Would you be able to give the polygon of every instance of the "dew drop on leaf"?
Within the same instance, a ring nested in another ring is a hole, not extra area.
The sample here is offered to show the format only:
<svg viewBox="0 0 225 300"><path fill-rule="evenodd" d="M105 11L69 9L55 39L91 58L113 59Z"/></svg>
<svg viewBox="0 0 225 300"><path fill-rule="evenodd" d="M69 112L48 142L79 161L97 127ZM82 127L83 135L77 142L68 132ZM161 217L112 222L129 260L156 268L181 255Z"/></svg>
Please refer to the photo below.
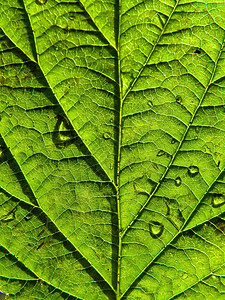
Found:
<svg viewBox="0 0 225 300"><path fill-rule="evenodd" d="M152 101L148 101L148 104L151 108L153 106L153 102Z"/></svg>
<svg viewBox="0 0 225 300"><path fill-rule="evenodd" d="M160 237L163 232L164 228L164 225L156 221L151 221L149 224L150 235L154 238L156 238Z"/></svg>
<svg viewBox="0 0 225 300"><path fill-rule="evenodd" d="M16 208L15 208L11 210L6 214L1 216L0 221L0 222L5 223L7 223L12 221L16 218L15 217Z"/></svg>
<svg viewBox="0 0 225 300"><path fill-rule="evenodd" d="M190 166L188 169L188 173L190 177L195 177L199 172L199 168L196 166Z"/></svg>
<svg viewBox="0 0 225 300"><path fill-rule="evenodd" d="M48 1L46 0L36 0L36 3L40 5L42 5L46 3Z"/></svg>
<svg viewBox="0 0 225 300"><path fill-rule="evenodd" d="M166 152L162 150L160 150L157 154L157 156L163 156Z"/></svg>
<svg viewBox="0 0 225 300"><path fill-rule="evenodd" d="M188 274L186 273L185 272L182 276L182 279L187 279L188 278Z"/></svg>
<svg viewBox="0 0 225 300"><path fill-rule="evenodd" d="M182 182L181 178L179 177L178 176L175 180L175 184L176 186L180 186Z"/></svg>
<svg viewBox="0 0 225 300"><path fill-rule="evenodd" d="M196 49L195 52L197 54L201 54L201 51L198 49Z"/></svg>
<svg viewBox="0 0 225 300"><path fill-rule="evenodd" d="M182 97L179 95L176 96L176 101L177 103L181 103L182 101Z"/></svg>
<svg viewBox="0 0 225 300"><path fill-rule="evenodd" d="M155 170L158 170L158 165L155 163L152 164L152 165Z"/></svg>
<svg viewBox="0 0 225 300"><path fill-rule="evenodd" d="M176 143L176 139L173 138L171 141L171 145L172 144Z"/></svg>
<svg viewBox="0 0 225 300"><path fill-rule="evenodd" d="M4 149L3 147L0 147L0 159L3 157Z"/></svg>
<svg viewBox="0 0 225 300"><path fill-rule="evenodd" d="M75 14L73 13L72 13L69 15L69 19L72 20L76 19L75 18Z"/></svg>
<svg viewBox="0 0 225 300"><path fill-rule="evenodd" d="M213 193L215 194L211 194L212 200L212 206L216 208L217 207L219 207L225 204L225 195L221 194L219 194Z"/></svg>
<svg viewBox="0 0 225 300"><path fill-rule="evenodd" d="M32 220L30 219L34 216L33 215L32 213L28 213L24 218L26 222L27 221Z"/></svg>
<svg viewBox="0 0 225 300"><path fill-rule="evenodd" d="M195 130L195 131L197 135L200 131L200 128L198 126L194 128L196 129Z"/></svg>
<svg viewBox="0 0 225 300"><path fill-rule="evenodd" d="M211 152L210 148L206 145L204 145L203 151L208 154L211 154Z"/></svg>
<svg viewBox="0 0 225 300"><path fill-rule="evenodd" d="M58 120L55 127L52 138L53 138L53 141L57 148L64 148L70 145L74 140L76 136L75 135L73 131L70 127L69 121L64 117L60 115L57 116Z"/></svg>
<svg viewBox="0 0 225 300"><path fill-rule="evenodd" d="M111 137L110 133L106 132L103 134L103 138L106 139L106 140L111 138Z"/></svg>

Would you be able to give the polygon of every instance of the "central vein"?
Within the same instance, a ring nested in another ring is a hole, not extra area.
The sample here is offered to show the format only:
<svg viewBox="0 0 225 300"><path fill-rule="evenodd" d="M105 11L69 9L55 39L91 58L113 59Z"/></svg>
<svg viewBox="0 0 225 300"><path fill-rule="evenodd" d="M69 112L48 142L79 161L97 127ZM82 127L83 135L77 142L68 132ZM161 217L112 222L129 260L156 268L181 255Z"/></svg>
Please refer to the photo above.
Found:
<svg viewBox="0 0 225 300"><path fill-rule="evenodd" d="M117 55L118 63L118 71L117 69L118 75L119 97L119 109L118 130L118 146L117 159L116 180L116 195L117 203L118 225L118 250L117 271L117 278L116 299L119 300L120 298L120 284L121 266L122 244L122 232L121 221L120 200L120 163L121 155L122 133L122 107L123 103L122 98L122 88L121 71L121 67L120 63L121 59L120 54L120 37L121 15L121 0L118 0L118 28L117 47L117 51L118 57Z"/></svg>

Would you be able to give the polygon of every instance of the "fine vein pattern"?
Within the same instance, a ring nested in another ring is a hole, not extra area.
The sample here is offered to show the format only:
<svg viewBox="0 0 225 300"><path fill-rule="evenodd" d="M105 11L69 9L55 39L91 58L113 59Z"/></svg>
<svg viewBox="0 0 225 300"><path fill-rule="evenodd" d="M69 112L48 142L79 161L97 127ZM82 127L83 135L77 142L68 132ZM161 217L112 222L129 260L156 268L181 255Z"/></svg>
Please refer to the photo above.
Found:
<svg viewBox="0 0 225 300"><path fill-rule="evenodd" d="M225 105L225 6L223 0L200 1L178 0L0 0L0 224L0 290L8 299L131 300L158 300L183 299L212 300L225 298Z"/></svg>

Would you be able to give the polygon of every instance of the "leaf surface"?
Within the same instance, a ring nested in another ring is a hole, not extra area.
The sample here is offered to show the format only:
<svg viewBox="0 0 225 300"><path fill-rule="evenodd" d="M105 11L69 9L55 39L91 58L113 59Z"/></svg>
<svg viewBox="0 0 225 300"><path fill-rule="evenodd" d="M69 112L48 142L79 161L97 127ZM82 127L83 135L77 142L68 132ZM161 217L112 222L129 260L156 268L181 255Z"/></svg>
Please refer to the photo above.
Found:
<svg viewBox="0 0 225 300"><path fill-rule="evenodd" d="M16 299L29 299L30 295L45 299L183 299L224 299L225 245L224 241L225 223L224 217L225 199L225 154L224 132L225 128L224 75L225 10L223 1L200 2L182 1L98 1L14 0L0 2L1 19L0 24L0 84L1 88L0 109L1 154L0 159L1 178L0 215L1 246L0 251L0 290Z"/></svg>

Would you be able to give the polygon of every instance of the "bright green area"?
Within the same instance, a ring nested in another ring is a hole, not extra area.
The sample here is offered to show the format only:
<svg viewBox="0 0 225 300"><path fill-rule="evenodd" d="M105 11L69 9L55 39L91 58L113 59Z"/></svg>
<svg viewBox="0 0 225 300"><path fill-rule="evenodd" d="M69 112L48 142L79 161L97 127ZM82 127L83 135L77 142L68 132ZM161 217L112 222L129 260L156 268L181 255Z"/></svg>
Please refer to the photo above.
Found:
<svg viewBox="0 0 225 300"><path fill-rule="evenodd" d="M190 299L204 300L225 299L225 66L225 6L223 0L214 1L105 0L0 0L0 238L0 291L8 294L5 299L134 300L149 300Z"/></svg>

